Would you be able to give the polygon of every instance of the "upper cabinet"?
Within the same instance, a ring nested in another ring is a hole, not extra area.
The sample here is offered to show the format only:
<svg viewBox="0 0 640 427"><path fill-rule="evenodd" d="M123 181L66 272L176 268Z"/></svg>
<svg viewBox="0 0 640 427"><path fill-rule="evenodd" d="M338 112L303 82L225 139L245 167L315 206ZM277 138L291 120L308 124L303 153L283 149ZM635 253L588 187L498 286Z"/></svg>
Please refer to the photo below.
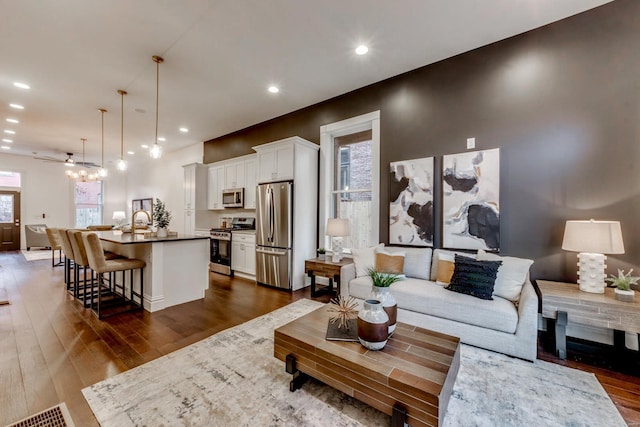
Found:
<svg viewBox="0 0 640 427"><path fill-rule="evenodd" d="M184 204L183 208L186 210L200 210L207 209L207 166L197 163L193 163L183 166L184 176Z"/></svg>
<svg viewBox="0 0 640 427"><path fill-rule="evenodd" d="M256 153L232 159L209 164L208 209L214 210L225 209L222 205L222 193L224 190L242 188L244 189L244 209L256 209L255 195L257 182L257 160Z"/></svg>
<svg viewBox="0 0 640 427"><path fill-rule="evenodd" d="M318 146L310 142L299 137L291 137L285 139L253 147L257 153L258 165L258 183L262 183L289 180L294 180L296 177L296 168L301 166L306 163L300 160L314 155L317 160Z"/></svg>
<svg viewBox="0 0 640 427"><path fill-rule="evenodd" d="M225 165L225 189L245 188L245 161L232 161Z"/></svg>
<svg viewBox="0 0 640 427"><path fill-rule="evenodd" d="M258 159L258 182L260 183L294 179L294 148L293 144L278 145L266 147L269 143L253 148L257 151Z"/></svg>
<svg viewBox="0 0 640 427"><path fill-rule="evenodd" d="M222 193L225 187L225 169L223 165L219 165L215 166L210 166L208 172L208 209L223 209L222 202Z"/></svg>
<svg viewBox="0 0 640 427"><path fill-rule="evenodd" d="M244 167L245 177L245 181L244 204L246 209L256 209L256 189L258 180L257 179L258 170L257 165L258 161L256 155L252 155L245 160Z"/></svg>

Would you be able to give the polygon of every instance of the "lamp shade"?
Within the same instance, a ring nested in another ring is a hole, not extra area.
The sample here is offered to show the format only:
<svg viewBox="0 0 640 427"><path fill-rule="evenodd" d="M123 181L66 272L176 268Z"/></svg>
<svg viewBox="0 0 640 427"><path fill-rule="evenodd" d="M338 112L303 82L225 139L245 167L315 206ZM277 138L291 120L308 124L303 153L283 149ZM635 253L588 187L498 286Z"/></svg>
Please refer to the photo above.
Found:
<svg viewBox="0 0 640 427"><path fill-rule="evenodd" d="M619 221L597 221L592 219L588 221L583 221L571 220L566 222L562 247L565 250L579 252L607 254L620 254L624 253L624 246L620 223Z"/></svg>
<svg viewBox="0 0 640 427"><path fill-rule="evenodd" d="M348 219L340 218L331 218L327 220L326 234L327 236L338 237L342 237L349 236L349 223Z"/></svg>
<svg viewBox="0 0 640 427"><path fill-rule="evenodd" d="M127 217L126 216L124 211L115 211L114 210L112 219L117 221L118 220L123 220Z"/></svg>

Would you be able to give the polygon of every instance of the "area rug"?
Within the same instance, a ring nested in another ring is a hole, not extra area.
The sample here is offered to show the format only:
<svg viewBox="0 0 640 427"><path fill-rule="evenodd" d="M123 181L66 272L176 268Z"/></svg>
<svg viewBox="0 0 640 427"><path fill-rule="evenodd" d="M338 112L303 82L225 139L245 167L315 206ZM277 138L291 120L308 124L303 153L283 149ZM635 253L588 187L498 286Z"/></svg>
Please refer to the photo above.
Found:
<svg viewBox="0 0 640 427"><path fill-rule="evenodd" d="M311 380L295 393L289 392L290 375L285 373L284 363L273 357L273 330L278 327L321 306L317 301L300 300L278 310L212 336L192 345L84 389L83 393L102 427L147 425L163 426L361 426L390 425L389 417L317 381ZM464 345L461 350L461 364L445 420L445 426L619 426L626 425L594 375L541 361L532 363Z"/></svg>
<svg viewBox="0 0 640 427"><path fill-rule="evenodd" d="M28 261L51 260L51 250L49 249L35 250L33 249L29 251L21 250L22 256Z"/></svg>

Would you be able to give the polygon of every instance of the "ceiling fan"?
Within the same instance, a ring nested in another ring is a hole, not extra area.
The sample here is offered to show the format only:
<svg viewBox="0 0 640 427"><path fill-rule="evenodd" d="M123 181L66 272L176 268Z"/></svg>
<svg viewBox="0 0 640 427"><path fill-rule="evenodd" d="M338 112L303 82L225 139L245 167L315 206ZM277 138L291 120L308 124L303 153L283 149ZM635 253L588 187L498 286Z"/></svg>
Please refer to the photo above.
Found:
<svg viewBox="0 0 640 427"><path fill-rule="evenodd" d="M63 163L67 166L72 167L76 165L85 167L90 168L99 166L93 162L87 162L77 161L73 159L73 153L67 153L67 158L63 160L61 159L46 155L40 156L35 156L32 158L39 160L51 162Z"/></svg>

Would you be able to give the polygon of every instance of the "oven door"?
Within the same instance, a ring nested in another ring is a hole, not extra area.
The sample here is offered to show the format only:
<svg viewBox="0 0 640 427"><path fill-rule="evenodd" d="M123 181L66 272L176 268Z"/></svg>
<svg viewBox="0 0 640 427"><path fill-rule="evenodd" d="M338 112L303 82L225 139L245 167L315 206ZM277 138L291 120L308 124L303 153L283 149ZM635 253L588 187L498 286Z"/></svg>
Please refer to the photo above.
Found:
<svg viewBox="0 0 640 427"><path fill-rule="evenodd" d="M210 240L210 271L232 276L231 263L231 241L222 239L212 238Z"/></svg>

